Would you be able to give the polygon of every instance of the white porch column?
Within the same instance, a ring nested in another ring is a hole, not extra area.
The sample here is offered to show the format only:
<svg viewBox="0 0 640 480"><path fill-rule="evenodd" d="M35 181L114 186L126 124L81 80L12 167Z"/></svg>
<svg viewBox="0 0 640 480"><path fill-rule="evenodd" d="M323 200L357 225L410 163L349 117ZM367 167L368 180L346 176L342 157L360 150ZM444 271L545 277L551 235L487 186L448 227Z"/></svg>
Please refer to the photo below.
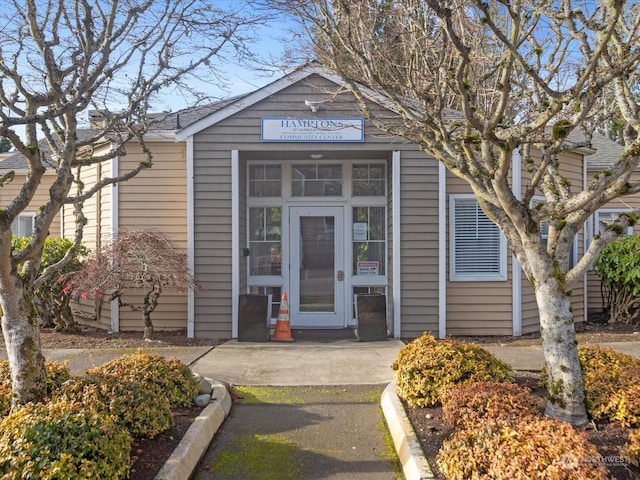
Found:
<svg viewBox="0 0 640 480"><path fill-rule="evenodd" d="M438 336L441 340L446 337L447 317L447 256L446 245L447 233L446 188L446 169L442 163L438 161L438 241L439 263L438 285L439 291L438 318L439 322L438 329Z"/></svg>
<svg viewBox="0 0 640 480"><path fill-rule="evenodd" d="M238 150L231 150L231 172L232 230L231 234L232 248L232 266L231 289L232 313L232 338L237 338L238 334L238 306L240 282L240 242L239 207L240 203L239 194L239 154Z"/></svg>
<svg viewBox="0 0 640 480"><path fill-rule="evenodd" d="M119 183L115 183L111 185L111 217L110 221L111 225L110 240L114 241L117 236L119 225L119 198L118 194L119 190ZM119 303L118 299L111 300L110 310L111 332L119 332ZM119 175L119 157L117 156L111 160L111 176L114 178Z"/></svg>
<svg viewBox="0 0 640 480"><path fill-rule="evenodd" d="M194 206L194 193L193 136L186 138L186 171L187 217L187 260L189 272L195 276L195 240L194 217L195 213ZM194 338L195 334L195 292L193 287L189 287L187 294L187 338Z"/></svg>
<svg viewBox="0 0 640 480"><path fill-rule="evenodd" d="M401 254L401 187L400 176L401 172L400 163L400 151L393 151L392 158L392 215L393 219L392 228L393 252L392 251L393 273L393 334L394 338L401 338Z"/></svg>
<svg viewBox="0 0 640 480"><path fill-rule="evenodd" d="M522 336L522 272L520 264L515 255L512 255L512 332L513 336ZM521 155L519 149L513 151L512 160L512 184L513 192L517 199L521 199L522 192L521 191L522 174Z"/></svg>

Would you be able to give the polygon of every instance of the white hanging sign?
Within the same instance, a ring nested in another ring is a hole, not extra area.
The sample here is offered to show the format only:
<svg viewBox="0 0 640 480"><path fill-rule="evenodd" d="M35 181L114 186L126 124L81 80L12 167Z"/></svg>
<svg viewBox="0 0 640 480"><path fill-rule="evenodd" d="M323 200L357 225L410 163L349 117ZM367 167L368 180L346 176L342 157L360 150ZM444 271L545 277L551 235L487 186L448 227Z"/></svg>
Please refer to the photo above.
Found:
<svg viewBox="0 0 640 480"><path fill-rule="evenodd" d="M273 118L262 118L262 130L261 141L266 142L364 142L364 118L297 118L275 117Z"/></svg>

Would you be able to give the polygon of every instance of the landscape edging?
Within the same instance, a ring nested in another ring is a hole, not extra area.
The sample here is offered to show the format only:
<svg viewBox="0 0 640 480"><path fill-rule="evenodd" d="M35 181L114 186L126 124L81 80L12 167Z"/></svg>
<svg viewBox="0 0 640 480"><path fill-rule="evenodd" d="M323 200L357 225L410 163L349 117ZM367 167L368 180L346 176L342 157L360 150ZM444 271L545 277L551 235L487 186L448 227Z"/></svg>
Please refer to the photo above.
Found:
<svg viewBox="0 0 640 480"><path fill-rule="evenodd" d="M183 480L191 477L199 462L209 446L215 434L230 412L232 405L231 397L225 385L212 381L212 399L210 404L204 408L200 415L196 417L178 445L154 478L156 480Z"/></svg>
<svg viewBox="0 0 640 480"><path fill-rule="evenodd" d="M418 439L401 402L396 393L396 385L392 382L385 389L382 394L381 401L381 405L389 431L393 440L394 446L402 466L403 472L406 480L431 480L435 478L421 447Z"/></svg>

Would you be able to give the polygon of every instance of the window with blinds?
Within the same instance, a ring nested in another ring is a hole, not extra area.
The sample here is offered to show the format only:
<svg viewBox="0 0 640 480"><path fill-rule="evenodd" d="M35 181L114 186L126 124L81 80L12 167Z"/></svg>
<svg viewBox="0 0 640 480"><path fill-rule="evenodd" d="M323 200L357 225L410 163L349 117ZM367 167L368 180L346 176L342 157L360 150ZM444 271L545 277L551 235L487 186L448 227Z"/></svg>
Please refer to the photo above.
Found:
<svg viewBox="0 0 640 480"><path fill-rule="evenodd" d="M506 242L498 227L488 218L480 208L475 198L467 196L451 196L451 204L450 275L452 280L472 281L477 280L506 280Z"/></svg>
<svg viewBox="0 0 640 480"><path fill-rule="evenodd" d="M35 214L20 214L14 221L11 226L12 235L19 237L28 237L32 235L34 222Z"/></svg>

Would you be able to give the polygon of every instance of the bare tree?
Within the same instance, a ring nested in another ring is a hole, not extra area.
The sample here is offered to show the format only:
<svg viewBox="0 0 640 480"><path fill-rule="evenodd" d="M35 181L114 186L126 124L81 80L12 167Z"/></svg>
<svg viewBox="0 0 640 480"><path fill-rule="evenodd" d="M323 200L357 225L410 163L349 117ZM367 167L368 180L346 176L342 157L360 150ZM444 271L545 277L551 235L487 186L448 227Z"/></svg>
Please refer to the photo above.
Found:
<svg viewBox="0 0 640 480"><path fill-rule="evenodd" d="M547 414L579 424L587 422L571 305L571 292L603 246L614 239L634 217L623 216L608 230L595 238L576 265L570 259L573 240L591 214L614 198L640 191L638 183L631 183L631 175L640 161L640 106L634 92L639 70L640 15L637 2L614 0L608 2L511 0L488 0L272 0L267 3L294 14L311 37L316 58L339 74L366 116L381 130L410 139L470 186L484 212L502 231L535 291L539 312L549 396ZM608 170L597 173L586 188L571 184L560 160L562 152L590 146L590 134L599 122L609 118L622 119L625 152ZM398 115L392 120L378 116L370 106L381 98ZM524 176L521 191L514 191L511 177L522 174L513 165L521 157ZM548 223L548 240L540 237L540 223ZM534 195L544 195L544 203L534 202Z"/></svg>
<svg viewBox="0 0 640 480"><path fill-rule="evenodd" d="M83 264L81 269L69 277L66 288L78 296L85 297L97 295L106 296L111 300L117 299L120 306L141 312L144 323L144 339L151 339L153 332L152 314L158 305L159 298L164 291L183 293L191 288L195 288L195 282L188 268L186 252L179 250L168 236L162 232L150 230L134 230L136 231L119 232L115 240L106 245L99 251L93 253ZM126 291L135 289L131 298L142 298L138 303L133 300L124 301Z"/></svg>
<svg viewBox="0 0 640 480"><path fill-rule="evenodd" d="M155 98L165 89L189 88L192 81L205 78L217 83L226 59L237 59L248 54L245 42L259 19L254 13L240 10L242 2L222 3L197 0L68 0L20 1L4 2L0 14L0 131L27 160L28 173L15 198L0 210L0 305L2 309L2 329L11 368L14 405L43 398L45 393L44 366L37 321L25 295L24 285L36 285L61 265L52 265L38 278L44 240L54 218L63 205L76 205L78 214L76 246L82 235L81 203L105 186L129 179L152 165L152 153L144 142L144 135L156 118L148 114ZM14 253L11 248L11 224L31 202L47 168L56 172L47 201L38 209L29 245ZM126 142L138 143L147 157L132 171L122 173L116 178L102 178L93 186L81 188L78 171L126 154ZM89 110L101 112L103 123L94 130L82 130L82 119ZM0 187L16 178L12 170L0 177ZM61 263L66 262L74 252L71 248ZM23 128L25 132L23 138L17 131ZM96 149L100 143L107 148Z"/></svg>

